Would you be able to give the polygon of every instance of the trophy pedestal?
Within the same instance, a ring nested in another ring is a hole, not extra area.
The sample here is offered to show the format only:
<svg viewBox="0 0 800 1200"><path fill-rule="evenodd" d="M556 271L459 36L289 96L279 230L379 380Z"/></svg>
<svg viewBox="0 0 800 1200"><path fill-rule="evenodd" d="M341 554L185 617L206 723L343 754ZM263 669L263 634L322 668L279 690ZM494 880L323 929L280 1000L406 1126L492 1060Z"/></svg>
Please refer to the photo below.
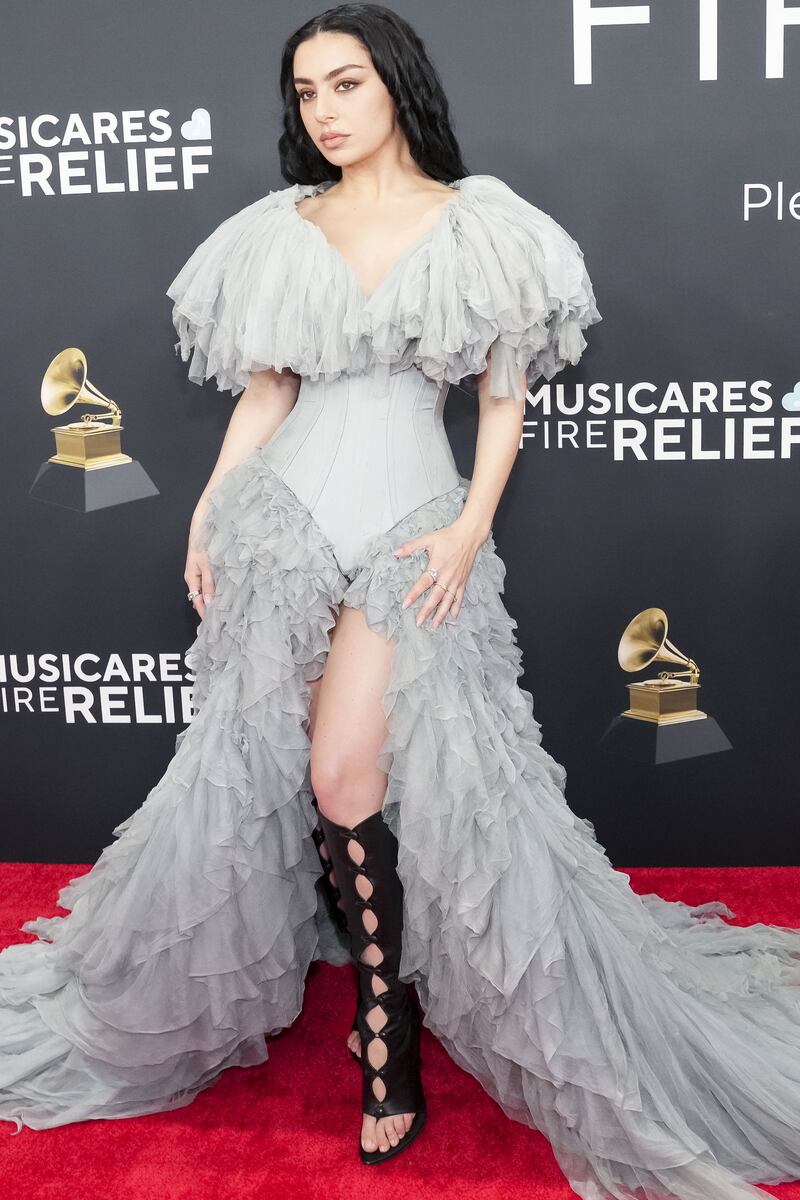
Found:
<svg viewBox="0 0 800 1200"><path fill-rule="evenodd" d="M602 736L598 745L607 753L650 765L660 765L733 749L732 745L713 717L660 724L618 715L612 719Z"/></svg>
<svg viewBox="0 0 800 1200"><path fill-rule="evenodd" d="M48 460L41 465L28 494L43 502L82 512L88 512L160 494L140 463L135 460L89 469Z"/></svg>

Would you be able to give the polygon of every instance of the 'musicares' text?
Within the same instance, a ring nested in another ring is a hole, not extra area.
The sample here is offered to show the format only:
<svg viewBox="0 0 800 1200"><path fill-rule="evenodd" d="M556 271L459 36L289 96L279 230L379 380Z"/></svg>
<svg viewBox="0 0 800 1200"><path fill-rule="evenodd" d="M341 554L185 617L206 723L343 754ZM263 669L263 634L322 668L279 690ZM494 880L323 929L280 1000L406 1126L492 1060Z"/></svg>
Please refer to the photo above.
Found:
<svg viewBox="0 0 800 1200"><path fill-rule="evenodd" d="M56 714L65 724L165 724L183 726L192 720L191 696L194 679L179 653L108 653L101 655L86 651L82 653L0 653L0 714Z"/></svg>
<svg viewBox="0 0 800 1200"><path fill-rule="evenodd" d="M800 381L778 401L769 391L771 381L757 380L748 385L746 381L729 381L718 385L709 381L694 381L687 388L675 381L661 386L645 380L631 385L598 383L573 385L542 383L528 391L520 446L535 443L547 450L589 449L613 453L614 460L635 459L650 461L790 459L800 448Z"/></svg>

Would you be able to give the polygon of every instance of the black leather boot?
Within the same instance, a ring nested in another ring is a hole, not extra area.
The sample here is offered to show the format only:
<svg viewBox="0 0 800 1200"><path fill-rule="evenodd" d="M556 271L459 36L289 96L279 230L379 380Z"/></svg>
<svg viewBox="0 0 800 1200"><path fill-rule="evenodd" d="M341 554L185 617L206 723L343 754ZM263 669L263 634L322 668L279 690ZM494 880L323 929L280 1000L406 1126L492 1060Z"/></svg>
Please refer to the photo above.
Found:
<svg viewBox="0 0 800 1200"><path fill-rule="evenodd" d="M317 798L312 792L311 798L312 804L317 812L318 822L313 831L312 835L324 872L322 882L323 890L327 897L329 911L340 930L345 934L349 934L347 919L341 900L341 893L338 887L331 878L334 868L325 838L325 834L319 821L319 810ZM355 1013L351 1027L351 1031L357 1031L358 1012L359 1002L357 992ZM360 1056L348 1048L350 1054L356 1062L360 1064Z"/></svg>
<svg viewBox="0 0 800 1200"><path fill-rule="evenodd" d="M402 946L403 914L403 887L396 870L398 845L380 810L353 827L341 826L320 814L320 822L337 879L351 937L352 952L358 971L360 1000L356 1022L361 1039L362 1111L376 1118L414 1112L413 1122L407 1132L388 1150L365 1151L359 1142L360 1161L370 1165L388 1159L407 1147L422 1129L427 1115L420 1074L420 1016L406 986L398 977ZM368 1049L374 1038L384 1043L386 1053L385 1064L379 1068L372 1065ZM363 952L371 943L378 948L380 961L374 966L364 961ZM371 1013L375 1028L366 1020Z"/></svg>

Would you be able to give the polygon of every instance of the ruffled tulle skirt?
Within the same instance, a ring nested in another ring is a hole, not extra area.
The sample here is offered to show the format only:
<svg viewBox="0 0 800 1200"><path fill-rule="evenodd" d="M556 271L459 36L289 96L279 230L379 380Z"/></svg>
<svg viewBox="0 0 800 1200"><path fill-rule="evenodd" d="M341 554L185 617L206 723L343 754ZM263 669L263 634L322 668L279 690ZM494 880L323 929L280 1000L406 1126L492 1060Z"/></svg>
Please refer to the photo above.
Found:
<svg viewBox="0 0 800 1200"><path fill-rule="evenodd" d="M88 873L71 881L58 895L67 916L31 920L21 927L39 939L0 951L0 1118L39 1129L87 1119L127 1117L185 1106L227 1068L266 1061L266 1036L290 1025L301 1011L306 971L314 958L343 964L349 957L323 898L310 785L309 682L322 675L338 605L361 608L370 626L394 644L392 671L383 699L388 731L377 762L388 776L383 815L398 840L405 909L401 976L416 985L427 1027L511 1117L545 1133L574 1191L587 1200L743 1200L765 1194L754 1185L800 1178L800 930L760 924L736 928L722 918L734 915L718 900L692 907L631 891L628 875L613 869L590 824L565 803L565 770L543 749L530 693L518 686L522 657L502 597L505 569L490 535L478 551L459 616L435 628L400 605L423 565L419 554L395 559L394 546L457 518L470 485L467 479L368 542L356 573L342 574L329 541L303 504L256 452L226 475L211 497L204 529L216 589L186 660L194 673L195 718L180 734L166 772Z"/></svg>

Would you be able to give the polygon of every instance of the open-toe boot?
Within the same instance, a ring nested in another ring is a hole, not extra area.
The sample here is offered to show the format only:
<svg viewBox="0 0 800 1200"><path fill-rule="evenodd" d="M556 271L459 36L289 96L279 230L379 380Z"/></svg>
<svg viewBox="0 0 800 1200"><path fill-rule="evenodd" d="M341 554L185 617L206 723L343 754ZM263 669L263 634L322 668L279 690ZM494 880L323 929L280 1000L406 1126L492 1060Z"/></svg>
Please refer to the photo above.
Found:
<svg viewBox="0 0 800 1200"><path fill-rule="evenodd" d="M427 1113L421 1078L420 1038L421 1024L418 1006L412 1001L407 985L398 978L402 947L403 913L403 886L396 871L398 844L380 810L352 827L336 824L320 813L320 822L335 871L351 937L351 947L359 978L359 1004L356 1023L361 1038L362 1112L377 1118L414 1112L411 1126L389 1150L366 1151L359 1140L360 1161L369 1165L386 1160L407 1148L424 1126ZM363 957L370 944L378 949L371 956L380 960L373 965Z"/></svg>

